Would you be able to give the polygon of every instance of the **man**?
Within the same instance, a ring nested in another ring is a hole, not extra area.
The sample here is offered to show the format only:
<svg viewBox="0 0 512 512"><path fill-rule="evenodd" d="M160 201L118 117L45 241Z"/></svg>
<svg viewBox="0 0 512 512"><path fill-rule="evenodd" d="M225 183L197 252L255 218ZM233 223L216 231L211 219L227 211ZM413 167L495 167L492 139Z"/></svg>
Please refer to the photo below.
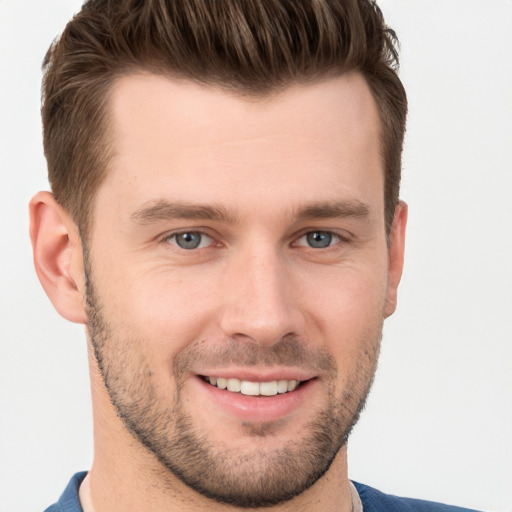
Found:
<svg viewBox="0 0 512 512"><path fill-rule="evenodd" d="M116 1L88 1L48 52L45 64L43 119L45 148L53 194L41 192L31 202L31 232L37 274L60 315L87 328L94 413L95 451L91 471L76 475L52 511L271 509L275 510L452 510L448 506L391 497L347 479L347 439L366 400L377 364L383 320L394 312L402 268L407 207L398 199L402 142L405 128L406 96L398 77L394 35L372 2L324 1Z"/></svg>

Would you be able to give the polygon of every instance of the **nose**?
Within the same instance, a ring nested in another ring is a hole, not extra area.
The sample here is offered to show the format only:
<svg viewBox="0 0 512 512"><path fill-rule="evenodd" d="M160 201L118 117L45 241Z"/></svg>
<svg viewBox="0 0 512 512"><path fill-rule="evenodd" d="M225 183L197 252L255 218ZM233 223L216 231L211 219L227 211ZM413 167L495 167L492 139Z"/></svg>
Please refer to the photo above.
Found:
<svg viewBox="0 0 512 512"><path fill-rule="evenodd" d="M238 255L236 263L232 261L223 277L225 294L223 293L223 310L221 316L221 328L225 336L232 339L244 340L263 345L271 346L289 335L301 335L305 326L304 316L299 305L297 291L294 286L293 272L289 264L273 250L263 251Z"/></svg>

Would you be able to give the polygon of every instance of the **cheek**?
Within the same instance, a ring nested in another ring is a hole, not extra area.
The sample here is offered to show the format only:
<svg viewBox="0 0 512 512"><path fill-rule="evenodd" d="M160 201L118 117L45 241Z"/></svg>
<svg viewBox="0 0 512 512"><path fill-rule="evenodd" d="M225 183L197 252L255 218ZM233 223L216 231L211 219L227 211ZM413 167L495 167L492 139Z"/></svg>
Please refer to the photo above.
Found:
<svg viewBox="0 0 512 512"><path fill-rule="evenodd" d="M179 272L171 271L141 273L119 281L102 295L106 298L105 309L108 313L110 320L115 326L117 332L130 339L136 340L142 345L146 358L152 362L152 366L164 365L168 366L178 352L191 343L205 335L206 326L211 318L211 306L214 302L208 290L210 284L204 279L190 280Z"/></svg>
<svg viewBox="0 0 512 512"><path fill-rule="evenodd" d="M338 269L330 269L326 272L306 277L302 285L309 290L305 297L312 297L312 302L318 305L316 309L325 313L340 317L347 321L352 320L357 321L358 318L368 316L381 316L387 288L387 274L385 264L375 265L370 263L366 265L348 265Z"/></svg>
<svg viewBox="0 0 512 512"><path fill-rule="evenodd" d="M384 317L384 308L386 300L387 276L385 265L375 266L369 265L365 268L361 266L344 268L338 272L331 272L329 276L316 280L315 293L309 293L310 312L311 318L310 324L316 332L316 337L326 340L332 353L339 359L348 361L353 360L360 347L379 339Z"/></svg>
<svg viewBox="0 0 512 512"><path fill-rule="evenodd" d="M347 401L351 396L355 405L367 393L375 372L379 354L384 317L383 312L385 301L386 279L376 281L374 277L358 275L346 276L336 284L335 290L331 289L331 293L326 295L323 301L318 301L318 321L314 323L320 330L317 337L325 346L336 362L337 370L337 390L343 390Z"/></svg>

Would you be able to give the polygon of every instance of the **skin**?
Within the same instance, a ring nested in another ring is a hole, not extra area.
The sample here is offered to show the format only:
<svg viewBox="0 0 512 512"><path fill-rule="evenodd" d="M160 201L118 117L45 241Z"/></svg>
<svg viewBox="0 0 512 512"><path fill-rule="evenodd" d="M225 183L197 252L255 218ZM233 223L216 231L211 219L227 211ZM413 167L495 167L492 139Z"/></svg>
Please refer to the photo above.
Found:
<svg viewBox="0 0 512 512"><path fill-rule="evenodd" d="M207 440L215 454L232 453L250 456L253 472L269 470L264 463L283 446L300 445L324 410L342 402L354 415L369 389L377 360L383 320L396 308L396 294L402 270L407 207L399 203L388 243L384 225L384 177L378 142L380 125L375 102L362 76L351 74L314 84L291 87L271 98L252 100L219 90L148 74L123 77L114 86L110 104L115 156L95 200L93 225L87 249L87 270L108 334L95 333L89 322L88 334L94 416L95 453L93 465L80 493L86 510L235 510L232 506L214 502L182 483L127 429L112 402L94 356L93 337L103 348L104 364L118 378L118 401L131 400L140 382L151 383L158 414L173 411L178 399L195 432ZM69 320L86 324L92 309L87 307L82 243L76 225L48 192L41 192L31 202L31 230L36 268L41 282L58 311ZM241 415L224 402L219 402L197 375L227 374L266 381L270 371L311 380L306 392L287 410L271 408L265 398L255 399ZM341 446L323 477L294 499L265 510L351 510L345 445ZM197 250L182 250L172 235L176 230L206 234ZM295 353L281 361L275 355L287 340L313 356L301 361ZM310 248L306 234L316 231L334 234L330 247ZM223 217L197 211L197 206L222 209ZM194 205L194 219L183 216L183 205ZM309 363L318 355L327 365ZM247 354L255 355L251 365Z"/></svg>

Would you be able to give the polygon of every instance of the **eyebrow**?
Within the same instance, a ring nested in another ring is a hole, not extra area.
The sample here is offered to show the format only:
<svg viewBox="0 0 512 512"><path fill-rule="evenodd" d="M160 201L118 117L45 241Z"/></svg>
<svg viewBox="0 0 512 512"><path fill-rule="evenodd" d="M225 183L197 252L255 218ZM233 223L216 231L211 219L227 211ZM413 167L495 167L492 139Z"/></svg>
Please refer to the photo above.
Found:
<svg viewBox="0 0 512 512"><path fill-rule="evenodd" d="M164 200L148 202L130 215L131 220L143 225L175 219L196 220L208 220L235 224L239 217L233 212L221 206L215 205L205 205L181 202L171 202ZM316 219L339 218L365 218L369 216L371 210L367 204L357 200L346 200L348 201L316 202L308 204L293 212L293 216L296 220L301 221Z"/></svg>
<svg viewBox="0 0 512 512"><path fill-rule="evenodd" d="M349 200L345 201L320 202L309 204L299 209L296 213L296 218L301 221L315 219L340 218L359 218L363 219L369 217L370 213L370 207L365 203L358 200Z"/></svg>
<svg viewBox="0 0 512 512"><path fill-rule="evenodd" d="M157 222L175 219L198 220L202 220L206 219L220 222L235 223L237 219L236 215L222 206L193 204L180 202L169 202L165 200L158 200L145 205L133 212L130 216L132 220L140 224L149 224Z"/></svg>

